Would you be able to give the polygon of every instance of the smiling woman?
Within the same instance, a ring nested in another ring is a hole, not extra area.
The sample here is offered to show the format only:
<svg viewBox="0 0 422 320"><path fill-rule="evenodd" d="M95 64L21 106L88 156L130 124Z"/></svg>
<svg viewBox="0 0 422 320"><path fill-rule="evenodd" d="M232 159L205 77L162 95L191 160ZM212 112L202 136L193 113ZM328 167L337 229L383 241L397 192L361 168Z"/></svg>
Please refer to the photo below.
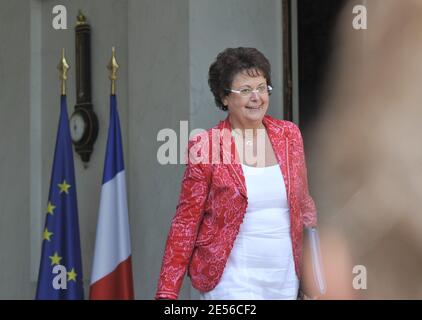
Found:
<svg viewBox="0 0 422 320"><path fill-rule="evenodd" d="M314 203L308 192L302 137L297 126L291 122L279 120L266 115L270 103L271 83L271 67L266 57L256 48L228 48L219 54L209 70L209 84L218 108L228 112L228 116L216 126L192 138L189 143L189 156L199 150L207 150L209 141L221 148L217 154L212 154L213 163L196 161L189 157L182 183L180 198L167 240L156 297L158 299L176 299L187 269L194 287L200 291L202 299L297 299L299 287L303 227L316 226L316 211ZM250 161L238 156L241 150L255 155ZM215 156L220 161L214 164ZM232 143L224 143L228 139Z"/></svg>
<svg viewBox="0 0 422 320"><path fill-rule="evenodd" d="M229 111L230 116L229 117L233 127L236 128L257 128L262 127L262 119L268 109L269 103L269 92L267 83L265 78L261 75L259 71L251 72L244 71L244 72L236 74L232 83L232 87L237 89L228 89L227 91L236 94L230 94L222 99L223 104Z"/></svg>

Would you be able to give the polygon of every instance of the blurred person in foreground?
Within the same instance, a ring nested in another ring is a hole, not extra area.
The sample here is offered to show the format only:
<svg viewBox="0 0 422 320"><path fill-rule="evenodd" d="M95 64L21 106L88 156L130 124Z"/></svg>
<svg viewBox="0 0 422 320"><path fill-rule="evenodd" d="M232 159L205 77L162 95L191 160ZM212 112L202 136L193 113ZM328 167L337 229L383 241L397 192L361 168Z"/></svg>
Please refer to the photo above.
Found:
<svg viewBox="0 0 422 320"><path fill-rule="evenodd" d="M420 141L422 136L422 1L367 0L368 30L356 30L352 29L352 7L362 2L351 1L342 14L336 39L335 61L321 102L327 107L314 129L315 139L310 141L312 161L316 162L314 178L316 186L314 194L319 204L321 232L328 240L321 239L327 278L327 298L402 299L422 299L422 215L420 205L422 197L422 150ZM366 288L354 289L352 269L356 264L366 268Z"/></svg>
<svg viewBox="0 0 422 320"><path fill-rule="evenodd" d="M270 103L271 81L271 67L266 57L256 48L228 48L219 54L209 70L209 84L218 107L229 115L215 127L191 139L189 146L189 160L183 178L179 203L168 234L156 296L157 299L177 299L182 282L187 270L193 286L200 291L201 299L296 299L299 291L303 227L316 226L317 221L315 204L308 191L307 177L302 138L298 127L291 122L276 119L266 115Z"/></svg>

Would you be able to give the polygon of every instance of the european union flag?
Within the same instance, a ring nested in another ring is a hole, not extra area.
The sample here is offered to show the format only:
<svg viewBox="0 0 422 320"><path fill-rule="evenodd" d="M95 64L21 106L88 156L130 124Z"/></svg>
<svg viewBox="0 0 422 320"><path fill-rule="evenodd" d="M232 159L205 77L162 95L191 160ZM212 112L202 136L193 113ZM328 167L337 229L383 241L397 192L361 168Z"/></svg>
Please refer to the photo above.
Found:
<svg viewBox="0 0 422 320"><path fill-rule="evenodd" d="M61 109L54 158L49 195L46 213L45 227L43 231L43 239L41 259L37 286L36 299L68 300L73 299L83 299L83 281L81 257L76 189L72 148L67 111L66 96L61 95Z"/></svg>

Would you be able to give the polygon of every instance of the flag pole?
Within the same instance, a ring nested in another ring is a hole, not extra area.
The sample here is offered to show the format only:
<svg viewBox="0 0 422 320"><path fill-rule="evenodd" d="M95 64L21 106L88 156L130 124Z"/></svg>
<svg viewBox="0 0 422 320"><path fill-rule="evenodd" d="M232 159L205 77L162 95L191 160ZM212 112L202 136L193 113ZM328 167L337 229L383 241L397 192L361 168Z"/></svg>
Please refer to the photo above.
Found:
<svg viewBox="0 0 422 320"><path fill-rule="evenodd" d="M98 217L96 238L90 285L89 300L134 300L132 264L132 256L130 242L130 234L126 187L125 170L120 125L117 106L116 89L116 72L119 67L115 57L115 50L113 46L111 59L107 67L110 72L108 77L111 81L110 104L110 116L101 193Z"/></svg>
<svg viewBox="0 0 422 320"><path fill-rule="evenodd" d="M116 82L117 76L116 74L119 67L119 66L117 63L115 56L115 48L113 45L112 50L112 56L108 65L107 66L107 67L110 72L109 78L111 81L111 95L115 95L116 91Z"/></svg>
<svg viewBox="0 0 422 320"><path fill-rule="evenodd" d="M36 294L36 300L80 300L84 298L83 284L82 259L81 255L76 186L72 148L67 110L66 93L66 83L69 66L66 61L64 48L62 49L60 62L57 67L60 73L61 86L60 113L52 166L47 208L45 212L45 226L42 241L42 247Z"/></svg>
<svg viewBox="0 0 422 320"><path fill-rule="evenodd" d="M66 88L67 72L70 67L69 66L67 63L65 56L65 50L66 49L62 48L62 56L60 61L57 67L59 71L60 74L59 77L61 81L61 95L66 95Z"/></svg>

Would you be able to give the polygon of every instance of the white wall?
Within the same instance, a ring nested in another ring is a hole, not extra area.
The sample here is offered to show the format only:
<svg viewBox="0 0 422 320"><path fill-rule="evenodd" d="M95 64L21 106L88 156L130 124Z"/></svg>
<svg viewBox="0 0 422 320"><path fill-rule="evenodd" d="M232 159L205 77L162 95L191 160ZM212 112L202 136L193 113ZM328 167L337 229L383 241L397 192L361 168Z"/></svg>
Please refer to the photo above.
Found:
<svg viewBox="0 0 422 320"><path fill-rule="evenodd" d="M190 55L191 110L190 117L193 127L209 128L221 119L226 118L226 113L219 111L215 105L214 100L207 83L209 66L215 59L218 53L229 47L255 47L266 55L272 66L272 80L274 91L271 96L269 114L282 118L283 107L282 90L283 86L281 66L282 62L282 43L281 0L263 0L259 1L251 0L190 0L190 39L189 43Z"/></svg>
<svg viewBox="0 0 422 320"><path fill-rule="evenodd" d="M133 255L136 295L137 299L152 299L155 294L167 232L176 207L183 169L182 165L173 165L161 166L157 161L157 149L163 142L157 143L157 133L164 128L171 128L179 133L179 120L188 120L190 107L189 94L189 48L188 44L189 26L189 4L187 0L170 1L142 0L129 1L129 126L129 184ZM187 298L188 282L181 293L181 298Z"/></svg>
<svg viewBox="0 0 422 320"><path fill-rule="evenodd" d="M0 38L2 45L0 51L0 149L0 282L0 299L15 299L23 297L28 297L32 294L29 284L30 230L29 208L30 198L29 151L30 137L29 133L30 121L30 84L29 80L30 72L30 7L26 0L8 0L1 3L0 18ZM17 15L21 19L16 19Z"/></svg>

